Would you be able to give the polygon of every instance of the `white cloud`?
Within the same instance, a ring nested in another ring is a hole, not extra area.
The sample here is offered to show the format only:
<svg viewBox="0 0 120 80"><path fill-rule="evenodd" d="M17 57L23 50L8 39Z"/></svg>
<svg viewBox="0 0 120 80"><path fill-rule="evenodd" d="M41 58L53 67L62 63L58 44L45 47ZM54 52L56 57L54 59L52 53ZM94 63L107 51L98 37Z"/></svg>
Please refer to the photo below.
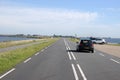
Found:
<svg viewBox="0 0 120 80"><path fill-rule="evenodd" d="M42 26L40 25L44 26L43 25L48 27L49 26L53 26L55 24L59 24L64 23L69 24L73 23L77 24L82 23L88 23L95 20L98 16L99 15L95 12L85 12L73 11L69 10L55 9L39 8L31 8L15 7L1 7L0 10L0 25L9 27L10 26L14 26L16 27L21 25L22 28L22 26L25 27L30 26L32 27L33 25L38 26Z"/></svg>
<svg viewBox="0 0 120 80"><path fill-rule="evenodd" d="M0 30L3 30L1 31L2 33L4 29L5 31L3 32L8 32L15 33L19 32L20 33L31 33L50 34L66 34L64 35L78 34L80 36L103 36L107 35L108 36L112 35L111 31L113 30L118 32L119 31L115 29L109 25L105 25L97 24L95 22L99 17L99 16L97 12L83 12L71 10L59 9L40 8L35 8L11 7L0 7ZM8 29L10 30L5 30Z"/></svg>

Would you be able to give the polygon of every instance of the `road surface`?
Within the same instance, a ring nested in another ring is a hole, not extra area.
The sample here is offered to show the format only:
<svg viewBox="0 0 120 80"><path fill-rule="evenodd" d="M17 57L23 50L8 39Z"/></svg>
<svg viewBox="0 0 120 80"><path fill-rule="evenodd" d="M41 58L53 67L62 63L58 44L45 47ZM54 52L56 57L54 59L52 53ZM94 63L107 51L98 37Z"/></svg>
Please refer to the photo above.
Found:
<svg viewBox="0 0 120 80"><path fill-rule="evenodd" d="M120 59L116 57L109 55L99 51L95 50L95 53L81 52L76 52L75 49L75 43L71 42L67 39L61 39L57 41L57 42L50 46L37 53L23 62L19 64L15 67L4 74L0 76L0 79L3 80L120 80Z"/></svg>

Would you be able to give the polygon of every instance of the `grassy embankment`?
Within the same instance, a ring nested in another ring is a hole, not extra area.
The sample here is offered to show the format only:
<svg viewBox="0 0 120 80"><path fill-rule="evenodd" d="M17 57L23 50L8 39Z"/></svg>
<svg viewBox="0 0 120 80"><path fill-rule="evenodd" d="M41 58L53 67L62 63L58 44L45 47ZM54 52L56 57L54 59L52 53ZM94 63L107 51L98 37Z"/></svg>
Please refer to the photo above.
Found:
<svg viewBox="0 0 120 80"><path fill-rule="evenodd" d="M4 73L5 72L13 67L15 67L15 65L23 61L31 56L41 50L47 46L51 45L53 43L59 39L50 39L46 42L41 43L43 44L36 44L25 48L13 50L14 51L3 52L5 53L0 53L0 74Z"/></svg>
<svg viewBox="0 0 120 80"><path fill-rule="evenodd" d="M120 44L106 44L109 45L116 46L120 46Z"/></svg>
<svg viewBox="0 0 120 80"><path fill-rule="evenodd" d="M33 40L26 40L14 41L2 42L0 42L0 48L6 48L7 47L19 45L32 43L34 42L45 41L47 39L35 39Z"/></svg>
<svg viewBox="0 0 120 80"><path fill-rule="evenodd" d="M70 41L77 42L81 41L80 40L75 38L70 38Z"/></svg>

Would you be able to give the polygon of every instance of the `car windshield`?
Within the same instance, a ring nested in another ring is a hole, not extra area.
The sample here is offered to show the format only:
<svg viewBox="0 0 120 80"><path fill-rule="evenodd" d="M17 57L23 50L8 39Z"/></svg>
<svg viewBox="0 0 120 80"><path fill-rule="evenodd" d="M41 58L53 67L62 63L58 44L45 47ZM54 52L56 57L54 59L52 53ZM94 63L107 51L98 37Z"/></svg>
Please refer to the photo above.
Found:
<svg viewBox="0 0 120 80"><path fill-rule="evenodd" d="M98 40L103 40L101 39L95 39Z"/></svg>

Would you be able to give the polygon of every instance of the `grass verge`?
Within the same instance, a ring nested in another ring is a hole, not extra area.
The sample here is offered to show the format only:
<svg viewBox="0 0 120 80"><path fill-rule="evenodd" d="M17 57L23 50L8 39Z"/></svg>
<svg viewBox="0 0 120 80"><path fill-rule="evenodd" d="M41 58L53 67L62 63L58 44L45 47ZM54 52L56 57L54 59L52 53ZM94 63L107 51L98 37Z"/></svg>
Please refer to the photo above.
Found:
<svg viewBox="0 0 120 80"><path fill-rule="evenodd" d="M43 41L47 39L35 39L33 40L26 40L14 41L2 42L0 42L0 48L6 48L7 47L19 45L32 43L35 42Z"/></svg>
<svg viewBox="0 0 120 80"><path fill-rule="evenodd" d="M109 45L116 46L120 46L120 44L106 44Z"/></svg>
<svg viewBox="0 0 120 80"><path fill-rule="evenodd" d="M70 41L75 42L79 42L81 40L74 38L70 38Z"/></svg>
<svg viewBox="0 0 120 80"><path fill-rule="evenodd" d="M43 42L42 44L36 44L25 48L13 50L14 51L3 52L5 53L0 53L0 74L1 74L16 66L16 64L17 64L23 61L37 52L41 50L47 46L51 45L53 43L59 39L51 39L47 42Z"/></svg>

